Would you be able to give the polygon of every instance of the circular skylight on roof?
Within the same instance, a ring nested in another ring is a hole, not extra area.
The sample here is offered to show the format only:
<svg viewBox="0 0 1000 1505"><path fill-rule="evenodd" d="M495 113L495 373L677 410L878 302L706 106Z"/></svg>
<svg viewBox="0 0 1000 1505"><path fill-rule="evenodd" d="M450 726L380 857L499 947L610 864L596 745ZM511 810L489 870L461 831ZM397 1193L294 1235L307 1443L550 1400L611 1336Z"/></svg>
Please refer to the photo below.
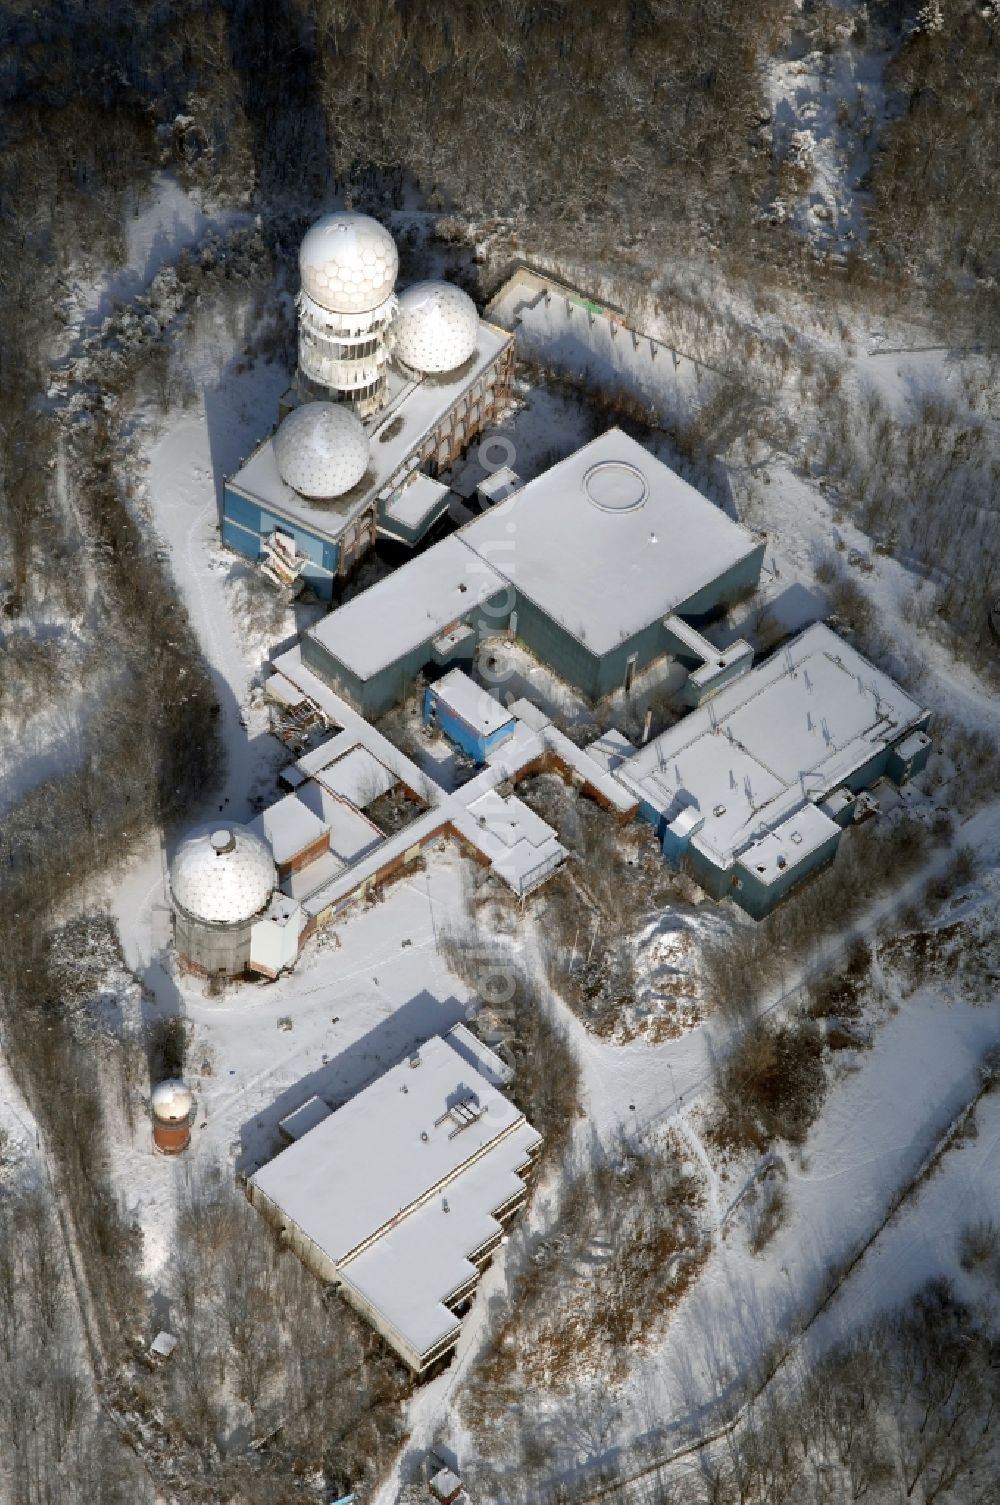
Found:
<svg viewBox="0 0 1000 1505"><path fill-rule="evenodd" d="M356 485L366 473L369 457L369 440L361 422L346 406L318 400L296 408L280 424L273 441L275 461L282 480L303 496L316 499L331 498L342 495Z"/></svg>
<svg viewBox="0 0 1000 1505"><path fill-rule="evenodd" d="M631 464L621 461L603 461L590 468L583 477L583 485L589 499L600 510L617 513L627 512L642 506L648 493L647 481L641 471Z"/></svg>

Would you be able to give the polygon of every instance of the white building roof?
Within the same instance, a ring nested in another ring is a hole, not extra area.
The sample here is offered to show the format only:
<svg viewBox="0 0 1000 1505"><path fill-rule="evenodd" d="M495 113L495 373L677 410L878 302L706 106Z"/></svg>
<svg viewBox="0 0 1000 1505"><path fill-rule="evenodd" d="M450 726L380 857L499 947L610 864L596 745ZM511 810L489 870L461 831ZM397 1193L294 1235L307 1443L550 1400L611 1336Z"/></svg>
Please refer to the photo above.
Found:
<svg viewBox="0 0 1000 1505"><path fill-rule="evenodd" d="M466 547L458 535L448 537L334 611L310 629L310 635L358 677L367 679L411 650L415 645L430 640L474 609L479 601L508 588L502 576Z"/></svg>
<svg viewBox="0 0 1000 1505"><path fill-rule="evenodd" d="M491 788L471 800L454 821L456 828L476 845L490 860L495 871L519 894L526 893L566 857L566 850L559 842L552 828L520 799L512 795L504 797Z"/></svg>
<svg viewBox="0 0 1000 1505"><path fill-rule="evenodd" d="M468 547L484 555L529 599L596 655L603 654L656 619L667 615L761 545L678 475L619 429L609 430L464 527L460 536Z"/></svg>
<svg viewBox="0 0 1000 1505"><path fill-rule="evenodd" d="M614 773L622 764L635 756L637 749L619 729L610 728L587 746L586 750L589 755L609 772Z"/></svg>
<svg viewBox="0 0 1000 1505"><path fill-rule="evenodd" d="M311 810L319 812L330 833L330 847L344 865L351 863L383 842L384 834L361 811L331 792L316 780L310 779L296 791L296 797Z"/></svg>
<svg viewBox="0 0 1000 1505"><path fill-rule="evenodd" d="M476 1036L463 1023L457 1022L447 1033L445 1037L454 1050L497 1088L508 1085L514 1075L511 1068L489 1047Z"/></svg>
<svg viewBox="0 0 1000 1505"><path fill-rule="evenodd" d="M278 1128L285 1137L294 1141L301 1139L308 1132L329 1117L332 1110L320 1097L314 1096L308 1099L296 1109L279 1121Z"/></svg>
<svg viewBox="0 0 1000 1505"><path fill-rule="evenodd" d="M832 838L840 836L841 827L817 806L807 803L793 815L776 826L742 852L739 859L739 867L751 872L761 884L770 885L776 882Z"/></svg>
<svg viewBox="0 0 1000 1505"><path fill-rule="evenodd" d="M312 810L295 794L289 794L264 810L252 825L264 835L271 848L275 863L285 864L321 838L328 829L329 824L322 815Z"/></svg>
<svg viewBox="0 0 1000 1505"><path fill-rule="evenodd" d="M521 478L510 466L504 465L488 475L476 485L475 490L491 504L501 501L523 485Z"/></svg>
<svg viewBox="0 0 1000 1505"><path fill-rule="evenodd" d="M652 807L671 818L691 804L704 816L704 824L693 840L719 867L727 868L736 853L798 811L806 801L820 801L879 750L925 720L927 714L903 690L824 625L815 624L761 665L730 685L618 767L615 775Z"/></svg>
<svg viewBox="0 0 1000 1505"><path fill-rule="evenodd" d="M444 1039L436 1036L415 1052L416 1066L404 1059L256 1173L252 1183L339 1267L338 1273L375 1292L376 1302L392 1309L393 1326L411 1328L418 1353L426 1347L422 1315L431 1307L432 1326L441 1320L432 1307L455 1288L451 1265L461 1272L465 1256L478 1247L487 1214L512 1196L512 1173L540 1138L517 1109ZM392 1233L397 1241L386 1245L388 1254L362 1266L362 1249L374 1247ZM400 1232L422 1205L432 1210L403 1237ZM448 1200L449 1211L444 1214L440 1198Z"/></svg>
<svg viewBox="0 0 1000 1505"><path fill-rule="evenodd" d="M316 782L330 793L362 810L395 786L398 781L396 774L388 768L366 747L359 745L352 748L342 756L318 770L314 777Z"/></svg>
<svg viewBox="0 0 1000 1505"><path fill-rule="evenodd" d="M468 726L483 737L491 735L502 727L511 724L514 719L513 713L501 705L497 699L460 669L453 669L429 687L440 703L453 712Z"/></svg>
<svg viewBox="0 0 1000 1505"><path fill-rule="evenodd" d="M421 1355L459 1329L460 1321L443 1302L479 1273L468 1256L501 1232L501 1226L491 1214L523 1191L523 1182L516 1172L524 1167L540 1136L524 1121L508 1137L498 1143L486 1157L465 1167L460 1177L407 1216L338 1272L340 1279L363 1295L416 1353Z"/></svg>
<svg viewBox="0 0 1000 1505"><path fill-rule="evenodd" d="M546 713L526 700L520 699L513 703L510 709L520 722L532 729L544 749L552 751L562 764L620 813L633 812L636 802L634 794L623 787L622 783L612 776L607 759L594 754L595 743L585 749L579 748L554 724ZM618 733L610 732L605 734L605 742L610 743L612 738L620 738L630 753L635 751Z"/></svg>
<svg viewBox="0 0 1000 1505"><path fill-rule="evenodd" d="M390 501L386 508L386 517L404 526L417 528L444 503L449 494L448 486L423 472L418 472Z"/></svg>
<svg viewBox="0 0 1000 1505"><path fill-rule="evenodd" d="M481 320L475 355L470 362L450 374L410 380L389 369L389 403L364 425L370 441L367 470L357 486L329 502L309 501L281 479L275 457L273 437L266 439L227 482L232 488L253 498L284 519L297 522L318 535L334 538L376 498L388 497L405 479L407 472L419 468L419 450L424 441L510 342L510 335Z"/></svg>

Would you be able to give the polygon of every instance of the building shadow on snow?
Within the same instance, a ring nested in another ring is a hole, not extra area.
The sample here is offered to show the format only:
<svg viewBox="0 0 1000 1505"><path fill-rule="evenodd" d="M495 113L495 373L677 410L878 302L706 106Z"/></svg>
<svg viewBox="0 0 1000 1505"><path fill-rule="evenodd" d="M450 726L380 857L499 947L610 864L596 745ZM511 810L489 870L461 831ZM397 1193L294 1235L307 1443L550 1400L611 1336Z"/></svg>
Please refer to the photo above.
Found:
<svg viewBox="0 0 1000 1505"><path fill-rule="evenodd" d="M250 1175L286 1146L277 1124L315 1096L335 1111L430 1038L443 1033L466 1016L466 1006L453 996L440 999L423 990L335 1055L324 1060L321 1066L282 1093L269 1107L245 1122L240 1131L240 1149L236 1164L237 1174ZM336 1008L336 992L331 989L331 1008Z"/></svg>

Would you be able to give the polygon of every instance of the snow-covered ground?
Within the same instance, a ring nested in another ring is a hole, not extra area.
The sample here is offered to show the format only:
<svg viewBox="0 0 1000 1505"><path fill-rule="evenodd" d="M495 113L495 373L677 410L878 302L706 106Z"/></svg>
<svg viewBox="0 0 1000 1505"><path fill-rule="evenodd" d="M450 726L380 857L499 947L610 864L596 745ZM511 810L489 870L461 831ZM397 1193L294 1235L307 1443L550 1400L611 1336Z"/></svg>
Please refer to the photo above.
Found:
<svg viewBox="0 0 1000 1505"><path fill-rule="evenodd" d="M210 996L197 980L177 974L161 947L167 932L156 924L155 906L163 901L163 884L157 863L136 864L112 899L128 958L140 973L147 994L141 1008L146 1015L181 1015L188 1025L187 1074L198 1102L191 1152L175 1161L156 1155L144 1121L133 1143L119 1142L112 1157L114 1183L145 1234L145 1273L154 1284L162 1277L170 1252L177 1192L184 1179L206 1160L249 1173L278 1149L277 1122L308 1098L319 1093L329 1101L344 1100L396 1061L418 1041L446 1029L463 1016L468 992L443 964L436 947L437 930L463 908L462 861L448 850L431 858L425 871L389 888L383 903L362 911L309 946L296 969L273 984L253 982L229 986L221 996Z"/></svg>
<svg viewBox="0 0 1000 1505"><path fill-rule="evenodd" d="M847 1054L802 1153L788 1157L787 1219L763 1255L750 1254L739 1215L724 1221L748 1170L718 1160L702 1143L703 1111L723 1033L711 1018L664 1043L617 1046L596 1039L554 1001L582 1063L585 1116L578 1128L580 1146L659 1123L680 1127L708 1174L717 1238L700 1280L656 1340L639 1354L618 1401L621 1446L668 1427L670 1437L697 1431L715 1401L814 1306L828 1266L868 1237L952 1114L971 1095L982 1050L1000 1039L998 1010L927 985L880 1020L871 1050ZM275 984L243 983L214 996L171 966L164 857L179 833L170 831L106 880L103 894L144 992L130 1001L130 1025L177 1013L188 1022L188 1072L199 1103L192 1151L174 1161L154 1154L143 1119L133 1139L120 1123L109 1148L114 1184L145 1232L145 1271L152 1284L167 1283L178 1190L201 1162L248 1170L275 1147L276 1122L314 1092L346 1097L422 1038L459 1018L469 995L440 959L438 937L466 923L469 868L452 848L430 852L426 866L308 945L295 971ZM276 610L273 627L250 610L241 582L246 567L218 547L218 487L271 424L287 374L272 366L233 368L225 338L202 330L202 344L186 353L199 389L198 401L145 428L144 500L213 675L227 760L224 783L192 820L222 812L244 821L272 791L280 754L254 686L264 659L304 623ZM823 549L866 555L864 586L905 648L916 642L903 613L914 579L903 563L878 554L788 453L775 451L764 464L739 456L729 471L744 520L768 530L764 599L781 628L792 630L823 614L826 601L813 576ZM907 1295L933 1270L956 1271L955 1235L969 1204L998 1205L997 1096L981 1105L979 1139L963 1141L885 1230L809 1334L809 1344L826 1345L868 1314ZM884 110L879 78L863 73L849 40L827 58L790 55L773 73L774 131L812 130L817 139L812 177L795 209L808 233L845 245L858 222L857 162L839 156L835 114L842 95L853 109ZM80 320L99 318L215 222L165 178L129 230L128 265L111 279L79 292ZM526 478L591 436L580 404L537 387L511 427L514 465ZM897 352L892 338L868 344L856 327L847 378L853 389L872 383L891 404L903 403L917 386L959 379L943 351ZM454 1424L454 1404L505 1276L502 1258L487 1274L450 1370L416 1395L410 1410L413 1449ZM1000 708L984 706L981 685L927 634L919 638L920 694L930 704L997 730ZM30 1168L32 1125L0 1074L0 1126L7 1130L11 1165ZM988 866L998 862L1000 826L995 806L962 829ZM67 719L57 742L47 722L32 746L37 765L71 756L76 724ZM667 915L646 936L650 967L672 965L679 941ZM517 666L526 686L555 701L561 692L527 660ZM594 1453L567 1441L558 1461L563 1471L594 1462ZM529 1218L540 1225L556 1188L544 1183ZM777 399L795 409L805 384L789 379ZM844 347L812 323L807 337L828 351ZM545 925L542 901L531 910L534 928ZM571 721L580 708L564 697L559 707Z"/></svg>
<svg viewBox="0 0 1000 1505"><path fill-rule="evenodd" d="M115 1181L145 1230L149 1278L169 1278L170 1225L179 1184L202 1157L248 1168L273 1147L276 1120L313 1092L346 1093L396 1058L412 1040L458 1018L467 994L436 953L436 935L465 921L465 864L453 853L432 853L425 872L389 890L384 904L346 918L333 938L310 945L295 972L277 984L241 984L215 999L165 965L164 861L158 848L134 865L112 899L127 955L154 996L153 1010L184 1013L192 1032L188 1061L200 1106L190 1159L171 1163L155 1156L142 1134L116 1155ZM949 1114L967 1096L983 1046L999 1038L996 1017L988 1010L922 993L884 1024L871 1051L835 1086L800 1158L789 1165L787 1222L763 1257L748 1254L738 1217L719 1238L698 1284L656 1346L639 1355L623 1395L623 1442L650 1431L649 1416L670 1417L679 1430L695 1429L716 1399L815 1299L830 1259L850 1251L878 1222L893 1191L912 1171ZM251 691L268 644L233 616L241 607L232 572L242 568L217 548L215 485L269 423L283 374L263 368L227 378L195 409L172 418L149 448L148 503L218 686L229 768L218 802L239 820L274 778L274 749ZM564 1020L584 1064L586 1116L580 1132L604 1142L653 1120L675 1122L699 1145L699 1106L712 1088L712 1059L721 1039L711 1020L664 1044L618 1047L595 1040L568 1014ZM837 527L819 492L776 464L762 504L771 533L766 588L785 627L795 627L821 613L823 600L812 584L815 539ZM416 1396L409 1415L415 1442L454 1422L454 1405L494 1294L504 1290L502 1261L488 1274L451 1369ZM944 659L930 670L933 685L972 702L976 691ZM741 1188L714 1166L713 1204L721 1217ZM877 560L875 588L906 589L892 560ZM995 831L982 817L972 833L984 851L995 854ZM560 1459L566 1469L588 1462L582 1455ZM911 1091L915 1074L925 1085L921 1095Z"/></svg>

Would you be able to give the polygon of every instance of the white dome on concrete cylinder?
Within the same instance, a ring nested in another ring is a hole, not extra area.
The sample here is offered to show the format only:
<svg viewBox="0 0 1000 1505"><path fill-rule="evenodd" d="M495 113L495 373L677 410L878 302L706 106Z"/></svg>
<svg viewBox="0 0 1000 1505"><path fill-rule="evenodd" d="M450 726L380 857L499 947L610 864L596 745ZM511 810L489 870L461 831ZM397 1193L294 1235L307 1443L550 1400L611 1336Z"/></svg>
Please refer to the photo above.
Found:
<svg viewBox="0 0 1000 1505"><path fill-rule="evenodd" d="M211 925L237 925L249 921L268 904L277 882L276 872L271 852L263 841L243 827L232 826L190 838L180 846L170 868L170 888L175 905L191 918Z"/></svg>
<svg viewBox="0 0 1000 1505"><path fill-rule="evenodd" d="M436 374L450 371L465 363L475 351L479 328L479 315L473 300L460 288L445 281L425 281L412 286L399 296L398 311L390 329L390 344L395 356L406 365L421 373Z"/></svg>
<svg viewBox="0 0 1000 1505"><path fill-rule="evenodd" d="M178 1079L168 1079L157 1084L151 1095L151 1107L154 1117L165 1123L182 1123L189 1117L193 1106L193 1095L187 1084Z"/></svg>
<svg viewBox="0 0 1000 1505"><path fill-rule="evenodd" d="M344 211L328 214L314 224L303 239L299 255L300 278L303 290L322 307L338 313L363 313L377 308L392 296L398 269L398 252L389 231L371 217L355 212Z"/></svg>
<svg viewBox="0 0 1000 1505"><path fill-rule="evenodd" d="M358 483L365 474L369 458L369 440L361 422L348 407L336 403L319 401L305 404L291 412L280 425L273 439L275 460L281 478L301 495L313 498L329 498L342 495Z"/></svg>

